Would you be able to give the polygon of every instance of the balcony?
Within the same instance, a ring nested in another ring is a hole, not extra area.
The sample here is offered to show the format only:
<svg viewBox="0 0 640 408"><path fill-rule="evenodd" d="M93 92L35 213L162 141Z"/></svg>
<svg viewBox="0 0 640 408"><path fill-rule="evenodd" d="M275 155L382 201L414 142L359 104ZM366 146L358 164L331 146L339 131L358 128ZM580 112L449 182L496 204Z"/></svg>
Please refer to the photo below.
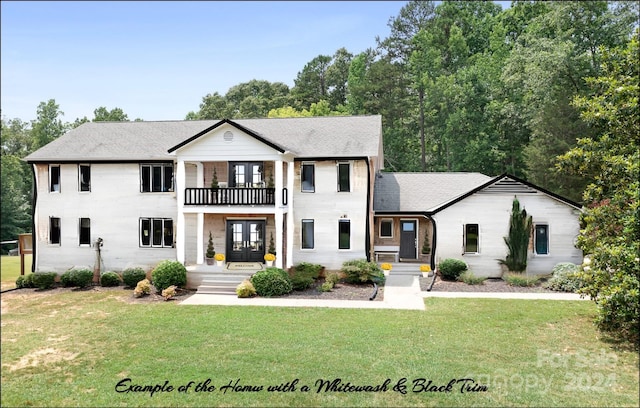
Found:
<svg viewBox="0 0 640 408"><path fill-rule="evenodd" d="M185 192L184 205L210 205L233 206L249 205L253 206L258 205L271 206L275 205L275 188L219 188L215 189L209 188L185 188ZM286 187L283 191L283 201L286 205Z"/></svg>

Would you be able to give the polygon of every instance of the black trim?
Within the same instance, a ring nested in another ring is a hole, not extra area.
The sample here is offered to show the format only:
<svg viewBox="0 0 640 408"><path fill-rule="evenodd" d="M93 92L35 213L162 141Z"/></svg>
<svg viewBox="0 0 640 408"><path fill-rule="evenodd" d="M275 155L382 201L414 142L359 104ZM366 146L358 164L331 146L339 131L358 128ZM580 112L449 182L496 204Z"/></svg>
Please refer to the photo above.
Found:
<svg viewBox="0 0 640 408"><path fill-rule="evenodd" d="M138 164L147 164L151 163L164 164L174 163L174 160L164 158L166 159L148 160L150 159L140 160L74 160L32 160L26 162L29 164L94 164Z"/></svg>
<svg viewBox="0 0 640 408"><path fill-rule="evenodd" d="M249 135L261 142L280 152L280 153L284 153L286 150L280 146L264 138L253 131L235 122L228 119L224 119L205 129L193 136L187 139L175 146L171 147L168 151L169 154L180 148L194 141L202 136L207 133L225 124L228 124Z"/></svg>
<svg viewBox="0 0 640 408"><path fill-rule="evenodd" d="M34 166L32 163L31 168L33 180L32 187L32 211L31 218L32 240L32 258L31 273L35 272L35 268L37 256L37 238L35 220L35 215L38 195L37 190L38 188L36 176L36 171Z"/></svg>
<svg viewBox="0 0 640 408"><path fill-rule="evenodd" d="M431 220L432 226L432 231L433 233L432 240L430 265L432 272L435 276L436 267L435 258L437 243L437 233L436 220L431 217L427 217Z"/></svg>
<svg viewBox="0 0 640 408"><path fill-rule="evenodd" d="M369 160L366 161L367 167L367 193L366 198L367 202L366 207L366 214L365 235L365 239L367 251L366 256L367 261L370 262L371 260L371 243L371 227L370 222L373 217L370 210L371 202L371 168ZM376 294L374 294L370 300L374 298ZM377 287L376 292L377 294Z"/></svg>
<svg viewBox="0 0 640 408"><path fill-rule="evenodd" d="M431 216L455 204L485 188L505 178L510 178L529 187L537 190L577 209L581 209L582 205L571 200L549 191L517 177L506 173L504 173L487 182L448 202L432 211L428 212Z"/></svg>

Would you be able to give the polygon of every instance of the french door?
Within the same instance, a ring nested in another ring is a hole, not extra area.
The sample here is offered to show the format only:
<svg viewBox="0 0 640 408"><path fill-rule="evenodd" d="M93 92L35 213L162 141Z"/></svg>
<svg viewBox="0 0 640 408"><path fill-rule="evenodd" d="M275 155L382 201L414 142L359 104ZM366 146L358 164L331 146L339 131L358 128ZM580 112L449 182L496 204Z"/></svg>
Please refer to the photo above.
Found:
<svg viewBox="0 0 640 408"><path fill-rule="evenodd" d="M230 162L230 169L229 186L238 188L251 187L264 187L263 167L264 167L262 162Z"/></svg>
<svg viewBox="0 0 640 408"><path fill-rule="evenodd" d="M227 253L226 257L229 262L263 262L263 258L265 253L265 220L227 220Z"/></svg>

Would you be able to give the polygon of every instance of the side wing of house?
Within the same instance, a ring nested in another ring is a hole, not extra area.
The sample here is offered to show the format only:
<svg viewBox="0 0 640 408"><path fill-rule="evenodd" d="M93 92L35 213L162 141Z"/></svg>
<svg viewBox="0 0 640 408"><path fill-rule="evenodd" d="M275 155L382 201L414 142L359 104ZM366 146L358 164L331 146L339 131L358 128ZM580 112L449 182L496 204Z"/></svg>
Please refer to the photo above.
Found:
<svg viewBox="0 0 640 408"><path fill-rule="evenodd" d="M436 258L438 263L447 258L463 259L475 275L486 277L502 277L503 269L497 260L506 258L507 248L503 238L508 235L510 215L513 199L517 197L521 205L532 218L534 226L530 242L527 273L536 274L549 274L555 264L562 262L580 263L582 259L582 252L574 246L579 232L579 206L559 197L551 195L515 178L507 177L494 182L435 213L433 217L437 226L437 247Z"/></svg>

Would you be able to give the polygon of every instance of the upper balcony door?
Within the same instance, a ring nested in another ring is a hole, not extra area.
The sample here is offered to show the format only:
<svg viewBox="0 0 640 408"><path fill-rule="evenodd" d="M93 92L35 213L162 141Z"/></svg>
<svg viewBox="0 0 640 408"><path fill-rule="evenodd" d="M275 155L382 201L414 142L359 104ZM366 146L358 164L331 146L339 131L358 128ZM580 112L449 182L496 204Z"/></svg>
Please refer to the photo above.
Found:
<svg viewBox="0 0 640 408"><path fill-rule="evenodd" d="M244 188L242 187L255 188L260 188L265 187L263 174L264 166L262 162L230 162L229 177L229 187Z"/></svg>

